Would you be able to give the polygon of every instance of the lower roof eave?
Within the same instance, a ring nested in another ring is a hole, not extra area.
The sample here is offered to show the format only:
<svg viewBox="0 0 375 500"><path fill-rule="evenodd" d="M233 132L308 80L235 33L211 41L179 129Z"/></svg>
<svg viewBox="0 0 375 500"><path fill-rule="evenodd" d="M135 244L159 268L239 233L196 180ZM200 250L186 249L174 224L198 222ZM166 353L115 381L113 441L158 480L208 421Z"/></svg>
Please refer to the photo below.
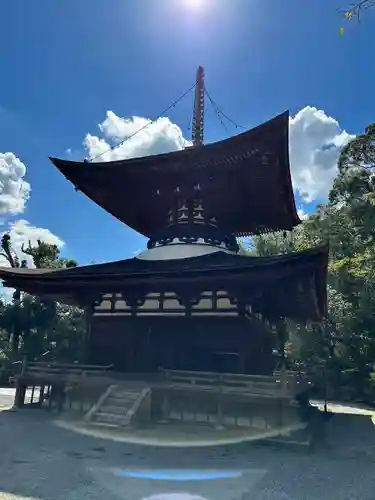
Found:
<svg viewBox="0 0 375 500"><path fill-rule="evenodd" d="M287 289L294 286L296 290L302 277L312 282L311 288L318 301L318 316L324 316L326 309L326 285L328 254L328 247L321 247L310 250L288 255L267 258L236 256L229 255L219 252L211 256L189 258L166 262L143 262L136 259L130 259L113 263L93 265L61 270L18 269L0 268L0 277L7 286L20 289L28 293L40 296L46 300L53 300L80 305L88 305L100 297L101 293L122 292L134 289L145 289L149 291L167 291L171 287L178 288L194 284L198 289L227 287L234 289L239 287L243 290L271 289L277 284ZM306 295L304 301L310 300Z"/></svg>

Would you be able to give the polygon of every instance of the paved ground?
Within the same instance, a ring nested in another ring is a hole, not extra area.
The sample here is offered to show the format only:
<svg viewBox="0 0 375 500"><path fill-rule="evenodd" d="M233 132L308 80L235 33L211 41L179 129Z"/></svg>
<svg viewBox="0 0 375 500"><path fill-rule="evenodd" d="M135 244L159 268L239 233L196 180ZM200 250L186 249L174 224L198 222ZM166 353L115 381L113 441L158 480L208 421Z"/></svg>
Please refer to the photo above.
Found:
<svg viewBox="0 0 375 500"><path fill-rule="evenodd" d="M334 451L310 454L305 451L291 451L258 446L253 443L235 445L228 447L176 448L172 449L132 445L85 436L57 426L46 413L30 410L19 413L8 411L0 411L0 499L15 500L31 499L50 500L145 500L151 497L155 500L204 500L373 500L375 496L375 456L367 452L375 450L375 429L369 417L347 415L334 417L330 423L330 436L338 445ZM13 394L0 391L0 407L10 403Z"/></svg>

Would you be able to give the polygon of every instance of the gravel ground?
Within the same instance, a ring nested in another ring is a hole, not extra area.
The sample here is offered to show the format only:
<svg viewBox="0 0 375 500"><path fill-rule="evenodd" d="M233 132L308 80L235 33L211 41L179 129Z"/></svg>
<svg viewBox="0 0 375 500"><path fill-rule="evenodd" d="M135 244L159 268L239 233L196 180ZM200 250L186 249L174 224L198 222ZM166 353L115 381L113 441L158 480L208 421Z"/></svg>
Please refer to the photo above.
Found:
<svg viewBox="0 0 375 500"><path fill-rule="evenodd" d="M375 429L369 417L347 416L337 416L330 421L330 439L337 445L334 451L311 454L306 451L285 450L261 446L251 443L222 447L179 449L160 448L125 444L82 435L57 426L48 414L34 410L20 412L0 411L0 499L15 500L30 499L53 500L143 500L152 496L154 500L272 500L373 500L375 496L375 459L367 452L375 449ZM0 407L6 407L13 396L0 391ZM187 469L190 476L199 472L201 476L187 477ZM175 477L178 469L181 477ZM168 475L175 479L168 481Z"/></svg>
<svg viewBox="0 0 375 500"><path fill-rule="evenodd" d="M0 409L8 408L13 405L15 393L15 389L11 388L0 388Z"/></svg>

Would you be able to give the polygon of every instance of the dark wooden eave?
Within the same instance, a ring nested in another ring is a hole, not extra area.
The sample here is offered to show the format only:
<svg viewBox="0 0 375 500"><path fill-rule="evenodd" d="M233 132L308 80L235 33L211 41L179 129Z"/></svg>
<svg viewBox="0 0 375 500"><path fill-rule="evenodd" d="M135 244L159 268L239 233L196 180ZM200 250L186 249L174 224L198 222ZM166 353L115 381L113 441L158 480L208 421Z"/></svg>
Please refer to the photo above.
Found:
<svg viewBox="0 0 375 500"><path fill-rule="evenodd" d="M154 292L193 289L197 290L222 289L230 290L243 297L248 297L250 302L260 299L265 303L269 313L292 318L318 320L325 316L327 309L326 284L328 250L325 246L310 250L286 255L267 257L252 257L233 255L221 252L199 257L166 261L148 261L135 258L116 262L78 267L60 270L40 270L0 268L0 277L6 286L14 287L43 298L81 305L89 305L103 293L138 291Z"/></svg>
<svg viewBox="0 0 375 500"><path fill-rule="evenodd" d="M168 211L173 205L176 186L189 192L198 183L201 188L201 197L208 213L216 218L220 226L236 236L243 236L279 230L289 230L300 223L295 204L291 181L289 161L289 113L285 112L265 123L244 133L219 142L171 153L111 162L73 162L50 157L52 162L75 187L112 215L138 232L148 237L166 225Z"/></svg>

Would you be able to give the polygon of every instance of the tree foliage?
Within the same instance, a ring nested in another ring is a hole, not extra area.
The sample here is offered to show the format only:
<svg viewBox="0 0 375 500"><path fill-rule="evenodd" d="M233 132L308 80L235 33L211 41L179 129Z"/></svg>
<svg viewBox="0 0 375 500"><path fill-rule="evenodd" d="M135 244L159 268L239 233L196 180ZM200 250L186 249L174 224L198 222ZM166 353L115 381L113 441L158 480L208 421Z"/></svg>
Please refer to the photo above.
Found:
<svg viewBox="0 0 375 500"><path fill-rule="evenodd" d="M30 359L39 359L45 355L49 359L56 359L70 361L79 359L82 346L82 341L85 324L85 314L81 309L56 302L40 299L16 289L10 301L4 299L0 300L0 367L26 356ZM49 268L56 269L76 266L77 262L60 257L60 251L58 247L38 240L36 245L22 246L21 256L14 250L9 234L3 234L1 241L0 255L5 259L9 266L14 268L27 267L28 263L37 268Z"/></svg>
<svg viewBox="0 0 375 500"><path fill-rule="evenodd" d="M281 254L305 249L328 242L330 247L328 285L329 316L324 321L322 327L317 328L313 325L297 325L289 323L292 344L288 346L290 356L310 364L319 370L324 367L332 389L341 397L369 400L375 400L374 374L375 370L375 179L374 171L375 163L375 125L370 125L363 134L350 141L343 149L338 162L338 172L326 204L317 207L316 213L312 215L298 227L286 234L280 233L254 237L252 243L254 251L259 255Z"/></svg>

